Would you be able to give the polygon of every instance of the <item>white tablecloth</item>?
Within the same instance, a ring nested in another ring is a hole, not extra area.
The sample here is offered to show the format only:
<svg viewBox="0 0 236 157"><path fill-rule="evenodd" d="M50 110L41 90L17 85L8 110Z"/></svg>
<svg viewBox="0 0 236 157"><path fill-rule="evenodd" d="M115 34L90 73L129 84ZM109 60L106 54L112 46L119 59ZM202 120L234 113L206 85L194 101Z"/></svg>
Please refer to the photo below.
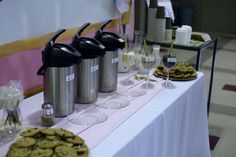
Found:
<svg viewBox="0 0 236 157"><path fill-rule="evenodd" d="M202 73L198 73L198 77L196 80L184 82L174 82L176 88L171 90L163 89L159 92L145 105L121 125L120 125L99 144L91 149L90 156L95 157L173 157L209 157L210 155L208 137L207 112L207 108L204 96L204 76ZM40 116L40 106L42 103L42 93L25 100L22 106L22 114L27 116L27 122L29 123L28 119L32 119L32 125L37 127L36 117ZM96 131L103 130L98 128L101 127L111 126L110 125L108 120L104 125L98 125L88 129L92 137L102 133ZM0 156L2 156L7 150L8 145L0 147ZM29 109L31 114L29 116ZM89 134L84 137L90 136Z"/></svg>
<svg viewBox="0 0 236 157"><path fill-rule="evenodd" d="M210 157L209 143L208 138L208 131L207 108L204 91L205 84L204 86L205 79L203 73L198 73L198 79L186 82L174 82L177 88L172 90L164 89L159 93L141 109L119 127L102 142L93 149L92 148L90 156L95 157L171 157ZM97 135L95 134L90 136Z"/></svg>

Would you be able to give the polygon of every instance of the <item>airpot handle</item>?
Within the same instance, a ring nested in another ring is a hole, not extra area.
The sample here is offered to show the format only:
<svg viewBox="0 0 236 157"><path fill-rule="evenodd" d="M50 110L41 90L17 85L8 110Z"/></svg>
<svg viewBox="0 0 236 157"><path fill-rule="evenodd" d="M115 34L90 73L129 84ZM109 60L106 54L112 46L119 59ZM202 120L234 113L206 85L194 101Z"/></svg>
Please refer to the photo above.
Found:
<svg viewBox="0 0 236 157"><path fill-rule="evenodd" d="M90 24L91 23L84 23L86 24L82 25L78 31L75 36L74 39L75 37L80 38L80 37L82 33Z"/></svg>
<svg viewBox="0 0 236 157"><path fill-rule="evenodd" d="M52 47L55 41L60 35L66 31L65 27L64 29L61 29L59 30L49 39L47 45L46 43L46 47Z"/></svg>
<svg viewBox="0 0 236 157"><path fill-rule="evenodd" d="M55 41L62 33L66 31L65 27L64 29L61 29L56 32L48 41L46 45L46 46L42 52L42 56L43 64L37 72L38 75L43 75L47 68L50 64L51 56L51 51Z"/></svg>
<svg viewBox="0 0 236 157"><path fill-rule="evenodd" d="M103 30L112 20L111 19L106 21L105 21L97 31L98 32L102 32Z"/></svg>

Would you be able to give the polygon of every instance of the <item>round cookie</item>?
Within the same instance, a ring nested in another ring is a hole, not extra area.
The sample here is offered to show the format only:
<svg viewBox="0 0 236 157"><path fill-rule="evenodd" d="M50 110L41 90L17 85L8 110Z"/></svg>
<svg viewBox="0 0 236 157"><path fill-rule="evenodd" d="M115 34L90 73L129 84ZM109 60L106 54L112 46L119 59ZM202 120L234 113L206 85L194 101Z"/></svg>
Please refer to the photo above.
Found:
<svg viewBox="0 0 236 157"><path fill-rule="evenodd" d="M77 153L79 155L85 154L88 154L88 147L85 145L81 145L73 147L74 151L75 149Z"/></svg>
<svg viewBox="0 0 236 157"><path fill-rule="evenodd" d="M56 129L50 128L43 128L39 130L41 131L40 132L44 134L45 135L51 136L55 135Z"/></svg>
<svg viewBox="0 0 236 157"><path fill-rule="evenodd" d="M64 145L60 146L59 146L55 148L55 154L59 157L77 157L77 153L73 148L68 146L62 146Z"/></svg>
<svg viewBox="0 0 236 157"><path fill-rule="evenodd" d="M61 145L72 147L75 146L73 144L65 141L61 141L61 142L60 146Z"/></svg>
<svg viewBox="0 0 236 157"><path fill-rule="evenodd" d="M54 148L62 143L58 140L52 140L54 141L50 140L43 140L37 143L38 147L43 149Z"/></svg>
<svg viewBox="0 0 236 157"><path fill-rule="evenodd" d="M66 141L71 143L74 144L83 144L84 142L84 140L78 136L71 138L67 138Z"/></svg>
<svg viewBox="0 0 236 157"><path fill-rule="evenodd" d="M29 157L30 153L31 155L32 150L28 148L19 148L15 147L11 149L10 149L7 154L7 157Z"/></svg>
<svg viewBox="0 0 236 157"><path fill-rule="evenodd" d="M51 141L56 140L60 140L62 139L58 136L53 135L51 136L46 136L47 141L48 140L53 140Z"/></svg>
<svg viewBox="0 0 236 157"><path fill-rule="evenodd" d="M23 148L27 148L33 146L37 143L37 140L33 138L29 137L24 137L26 138L21 138L17 140L14 144L16 147Z"/></svg>
<svg viewBox="0 0 236 157"><path fill-rule="evenodd" d="M40 129L36 128L30 128L26 130L21 133L20 135L24 137L31 137L37 134L38 132L39 134Z"/></svg>
<svg viewBox="0 0 236 157"><path fill-rule="evenodd" d="M75 135L71 132L61 128L62 129L57 129L56 132L57 135L63 138L68 138L75 137Z"/></svg>
<svg viewBox="0 0 236 157"><path fill-rule="evenodd" d="M30 156L31 157L51 157L53 153L53 150L51 149L42 149L38 148L34 150L33 150Z"/></svg>
<svg viewBox="0 0 236 157"><path fill-rule="evenodd" d="M79 154L78 157L88 157L88 153L83 153L85 154Z"/></svg>

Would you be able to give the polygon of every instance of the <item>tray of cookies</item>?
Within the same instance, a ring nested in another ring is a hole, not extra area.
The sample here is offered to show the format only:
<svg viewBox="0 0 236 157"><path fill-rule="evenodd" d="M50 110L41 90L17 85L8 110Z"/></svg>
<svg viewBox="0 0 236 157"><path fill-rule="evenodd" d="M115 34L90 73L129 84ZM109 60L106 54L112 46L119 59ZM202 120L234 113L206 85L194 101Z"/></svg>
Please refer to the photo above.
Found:
<svg viewBox="0 0 236 157"><path fill-rule="evenodd" d="M197 73L193 66L187 63L181 63L179 62L170 70L169 75L169 79L175 81L184 81L193 80L197 78ZM162 78L166 79L165 78L167 77L167 73L164 67L162 66L158 66L154 71L154 76Z"/></svg>
<svg viewBox="0 0 236 157"><path fill-rule="evenodd" d="M60 129L52 128L29 128L24 131L20 134L21 136L20 138L16 140L13 144L11 144L7 153L7 157L88 157L88 153L89 151L87 146L82 138L76 135L71 132L61 128Z"/></svg>

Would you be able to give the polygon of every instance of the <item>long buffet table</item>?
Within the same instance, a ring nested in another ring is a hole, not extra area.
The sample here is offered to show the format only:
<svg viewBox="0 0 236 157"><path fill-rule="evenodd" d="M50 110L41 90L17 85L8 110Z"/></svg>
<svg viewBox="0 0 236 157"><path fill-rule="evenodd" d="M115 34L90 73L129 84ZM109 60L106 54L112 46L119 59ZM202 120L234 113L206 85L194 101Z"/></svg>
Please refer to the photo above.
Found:
<svg viewBox="0 0 236 157"><path fill-rule="evenodd" d="M176 89L168 89L158 88L161 82L157 83L157 87L150 93L131 101L130 105L125 108L121 109L116 112L109 110L107 112L109 116L107 121L100 124L85 128L74 125L69 125L67 120L66 122L54 125L57 127L63 127L68 129L81 136L84 138L90 148L90 157L112 157L110 156L118 157L186 157L210 157L208 133L207 106L204 93L205 89L205 80L204 75L199 71L197 80L182 82L174 82ZM37 119L36 117L40 115L40 106L43 100L42 94L39 94L25 100L24 101L22 107L22 114L27 116L30 120L24 122L33 126L38 126ZM0 156L5 156L9 144L0 146ZM30 105L32 105L32 109L28 109ZM136 110L131 114L130 110ZM28 112L32 112L30 116ZM138 105L144 103L144 105Z"/></svg>

